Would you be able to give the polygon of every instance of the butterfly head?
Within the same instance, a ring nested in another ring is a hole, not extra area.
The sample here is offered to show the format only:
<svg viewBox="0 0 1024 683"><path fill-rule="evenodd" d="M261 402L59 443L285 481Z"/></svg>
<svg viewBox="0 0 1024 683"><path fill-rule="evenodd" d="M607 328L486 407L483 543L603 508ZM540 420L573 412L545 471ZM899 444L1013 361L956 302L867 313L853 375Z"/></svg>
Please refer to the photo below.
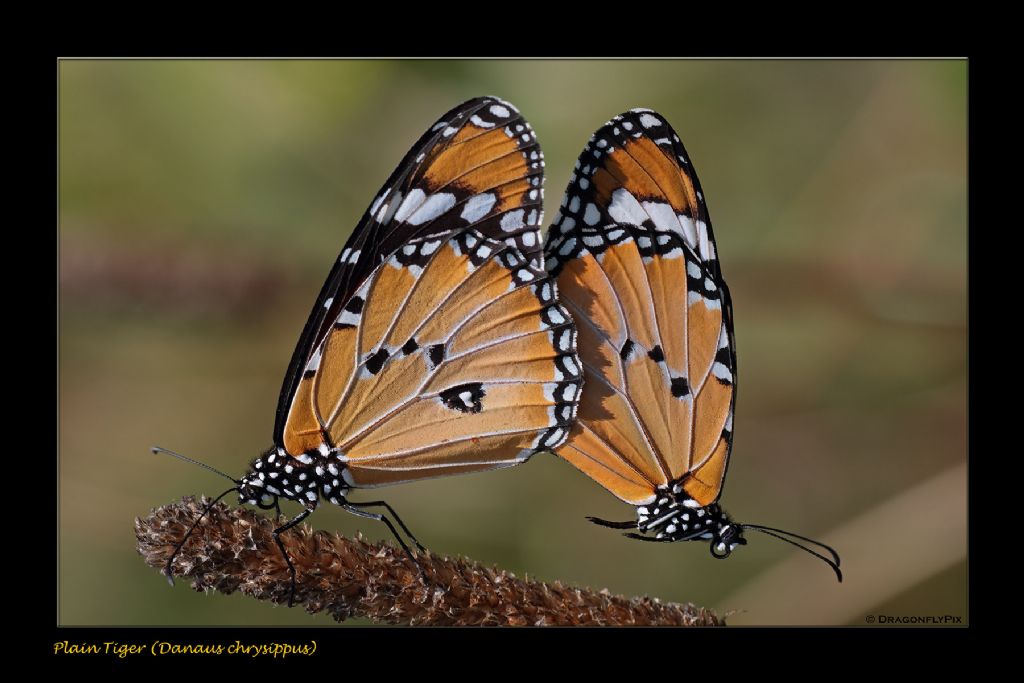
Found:
<svg viewBox="0 0 1024 683"><path fill-rule="evenodd" d="M713 556L720 559L727 558L738 545L746 545L747 541L743 536L741 526L730 521L726 515L722 512L710 543L710 551Z"/></svg>
<svg viewBox="0 0 1024 683"><path fill-rule="evenodd" d="M297 459L290 455L279 446L273 446L254 460L246 474L240 480L238 490L240 503L256 505L263 509L274 509L278 504L278 499L283 498L300 503L309 507L315 507L318 497L318 479L308 471L306 465L312 463L312 458L307 455Z"/></svg>

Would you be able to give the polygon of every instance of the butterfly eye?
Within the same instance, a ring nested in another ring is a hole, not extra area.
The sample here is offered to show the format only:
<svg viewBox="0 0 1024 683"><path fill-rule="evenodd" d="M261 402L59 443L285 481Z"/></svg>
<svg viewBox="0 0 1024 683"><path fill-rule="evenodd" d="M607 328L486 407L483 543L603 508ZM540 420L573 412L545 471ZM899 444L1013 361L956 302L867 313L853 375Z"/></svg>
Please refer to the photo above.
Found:
<svg viewBox="0 0 1024 683"><path fill-rule="evenodd" d="M711 555L718 559L722 559L726 558L731 554L732 550L735 546L731 546L723 542L719 542L710 544Z"/></svg>

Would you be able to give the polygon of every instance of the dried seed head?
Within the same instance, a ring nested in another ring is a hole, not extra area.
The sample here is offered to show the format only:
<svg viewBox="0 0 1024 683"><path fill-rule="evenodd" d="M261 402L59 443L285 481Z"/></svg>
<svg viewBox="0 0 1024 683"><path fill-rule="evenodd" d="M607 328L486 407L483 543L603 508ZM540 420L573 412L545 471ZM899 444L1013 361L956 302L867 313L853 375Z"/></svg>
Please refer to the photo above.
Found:
<svg viewBox="0 0 1024 683"><path fill-rule="evenodd" d="M628 599L599 591L517 578L512 574L465 559L419 554L418 559L426 572L425 582L403 551L386 544L373 544L311 529L305 523L280 536L297 570L296 601L310 613L326 611L339 621L352 617L364 617L383 623L446 626L511 625L657 625L698 626L723 625L723 620L711 611L688 604L665 603L646 597ZM175 558L174 573L192 578L195 590L237 591L260 600L287 603L290 584L288 568L273 540L274 521L255 512L216 504ZM162 507L135 522L138 551L149 565L162 570L174 549L208 502L186 497L181 502Z"/></svg>

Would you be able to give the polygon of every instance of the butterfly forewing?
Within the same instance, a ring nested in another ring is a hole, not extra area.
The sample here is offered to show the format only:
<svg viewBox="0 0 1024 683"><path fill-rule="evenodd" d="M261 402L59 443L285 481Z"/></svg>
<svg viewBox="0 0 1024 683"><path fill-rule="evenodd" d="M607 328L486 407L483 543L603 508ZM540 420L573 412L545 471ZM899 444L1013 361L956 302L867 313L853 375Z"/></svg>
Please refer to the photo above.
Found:
<svg viewBox="0 0 1024 683"><path fill-rule="evenodd" d="M512 105L497 98L485 97L468 101L446 113L414 145L374 199L350 237L330 273L313 308L292 357L279 400L274 441L283 443L292 402L303 400L295 396L304 370L354 293L383 261L414 238L430 235L444 237L471 228L488 237L515 245L527 259L538 265L542 259L539 226L542 219L543 157L531 127Z"/></svg>
<svg viewBox="0 0 1024 683"><path fill-rule="evenodd" d="M660 116L648 110L634 110L613 119L596 133L582 153L546 246L548 268L557 279L562 301L576 321L586 389L569 440L556 452L622 499L637 505L651 502L657 488L676 481L703 506L719 497L730 450L735 376L735 358L728 291L719 271L713 235L699 183L676 133Z"/></svg>

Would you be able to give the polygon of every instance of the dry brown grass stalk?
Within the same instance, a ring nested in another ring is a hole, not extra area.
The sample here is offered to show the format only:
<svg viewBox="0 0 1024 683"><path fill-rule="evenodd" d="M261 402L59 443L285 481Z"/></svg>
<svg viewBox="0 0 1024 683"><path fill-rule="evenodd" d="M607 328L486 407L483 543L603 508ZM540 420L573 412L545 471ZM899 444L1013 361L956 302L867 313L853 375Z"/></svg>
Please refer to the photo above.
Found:
<svg viewBox="0 0 1024 683"><path fill-rule="evenodd" d="M707 609L688 604L665 603L646 597L630 598L565 585L518 578L512 574L468 560L420 553L418 559L427 575L425 583L403 551L386 544L373 544L311 529L303 524L281 535L298 574L295 601L311 613L326 611L338 621L357 616L392 624L451 626L511 625L708 626L723 625L722 619ZM273 520L249 510L216 504L175 557L174 575L192 578L195 590L215 590L228 594L238 591L253 598L286 605L290 586L290 573L272 537ZM148 565L162 570L173 551L208 502L187 497L136 520L137 548Z"/></svg>

